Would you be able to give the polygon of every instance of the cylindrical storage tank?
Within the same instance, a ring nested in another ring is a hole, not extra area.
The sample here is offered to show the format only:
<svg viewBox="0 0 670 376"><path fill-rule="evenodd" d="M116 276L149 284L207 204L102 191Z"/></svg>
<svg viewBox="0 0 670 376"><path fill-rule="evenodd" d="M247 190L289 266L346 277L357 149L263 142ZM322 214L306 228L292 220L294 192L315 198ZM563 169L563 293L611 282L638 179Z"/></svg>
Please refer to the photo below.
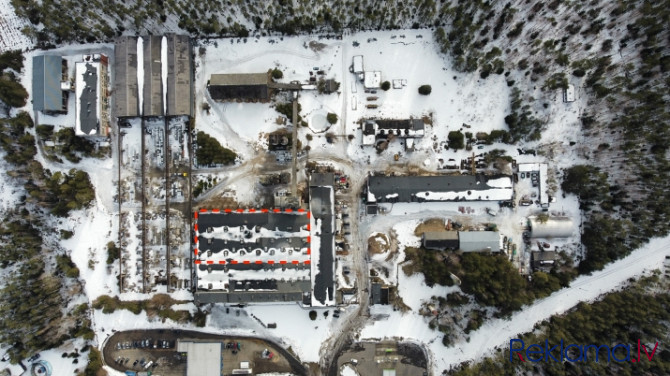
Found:
<svg viewBox="0 0 670 376"><path fill-rule="evenodd" d="M571 237L574 232L574 225L572 219L568 217L550 217L545 221L535 217L529 217L530 231L530 238L564 238Z"/></svg>

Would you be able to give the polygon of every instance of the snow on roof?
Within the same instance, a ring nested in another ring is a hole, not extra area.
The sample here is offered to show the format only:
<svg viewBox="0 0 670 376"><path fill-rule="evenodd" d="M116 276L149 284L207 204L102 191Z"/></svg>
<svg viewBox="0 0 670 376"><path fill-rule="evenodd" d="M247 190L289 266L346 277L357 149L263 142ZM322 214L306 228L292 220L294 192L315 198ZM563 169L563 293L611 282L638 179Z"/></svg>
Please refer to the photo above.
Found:
<svg viewBox="0 0 670 376"><path fill-rule="evenodd" d="M566 89L564 89L564 101L567 102L574 102L575 100L575 89L574 85L571 84L570 83Z"/></svg>
<svg viewBox="0 0 670 376"><path fill-rule="evenodd" d="M493 187L488 184L488 178L483 175L460 175L454 176L443 175L439 176L371 176L368 180L368 191L375 197L374 201L368 197L368 202L373 202L377 200L383 200L387 195L398 194L394 202L449 201L461 200L466 201L479 201L510 200L513 195L513 189L510 177L500 177L491 179L492 183L501 187Z"/></svg>
<svg viewBox="0 0 670 376"><path fill-rule="evenodd" d="M568 217L550 217L545 221L540 220L534 216L529 218L529 222L531 230L531 238L567 238L572 236L574 232L574 225L572 219Z"/></svg>
<svg viewBox="0 0 670 376"><path fill-rule="evenodd" d="M210 290L229 290L233 287L231 281L292 281L310 279L309 266L311 260L310 237L305 212L275 213L260 211L242 213L213 211L195 214L197 221L194 227L195 235L195 263L202 266L197 268L198 280L198 287ZM269 283L251 289L268 290L276 290L276 285Z"/></svg>
<svg viewBox="0 0 670 376"><path fill-rule="evenodd" d="M503 177L492 179L487 180L486 184L492 187L499 188L512 188L513 184L511 178L507 176L506 176L504 177Z"/></svg>
<svg viewBox="0 0 670 376"><path fill-rule="evenodd" d="M75 75L76 79L75 88L76 101L75 132L78 135L98 135L102 104L101 99L100 81L101 77L101 62L77 62L75 65Z"/></svg>
<svg viewBox="0 0 670 376"><path fill-rule="evenodd" d="M361 55L357 55L353 56L353 73L357 74L363 72L364 70L363 56Z"/></svg>
<svg viewBox="0 0 670 376"><path fill-rule="evenodd" d="M379 88L381 84L381 72L379 71L366 71L364 74L364 87L368 89L372 89Z"/></svg>
<svg viewBox="0 0 670 376"><path fill-rule="evenodd" d="M310 191L311 200L310 204L311 208L310 222L311 236L311 250L312 292L312 306L331 306L335 304L335 280L334 276L335 254L334 234L335 230L334 201L334 190L332 186L330 187L313 187Z"/></svg>

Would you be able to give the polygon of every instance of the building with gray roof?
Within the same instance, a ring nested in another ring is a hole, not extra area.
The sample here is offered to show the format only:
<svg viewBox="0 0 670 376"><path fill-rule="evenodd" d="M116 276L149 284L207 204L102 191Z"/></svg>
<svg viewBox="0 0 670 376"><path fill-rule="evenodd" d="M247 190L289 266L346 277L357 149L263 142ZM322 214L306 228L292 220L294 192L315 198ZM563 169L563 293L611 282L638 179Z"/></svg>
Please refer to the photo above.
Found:
<svg viewBox="0 0 670 376"><path fill-rule="evenodd" d="M320 223L320 232L317 233L320 242L318 252L318 264L312 265L313 271L313 304L324 305L330 305L335 303L335 245L334 190L333 186L310 186L310 210L315 220Z"/></svg>
<svg viewBox="0 0 670 376"><path fill-rule="evenodd" d="M33 78L32 82L33 102L33 110L48 113L67 113L67 91L61 90L61 83L63 76L63 67L66 63L61 56L42 55L33 57Z"/></svg>
<svg viewBox="0 0 670 376"><path fill-rule="evenodd" d="M112 116L119 118L124 117L135 117L139 116L138 84L137 79L138 58L137 51L137 37L125 36L117 39L115 44L114 77L114 104Z"/></svg>
<svg viewBox="0 0 670 376"><path fill-rule="evenodd" d="M494 231L458 231L459 243L459 249L464 252L500 252L500 236L498 232Z"/></svg>
<svg viewBox="0 0 670 376"><path fill-rule="evenodd" d="M167 37L167 56L168 60L167 93L167 115L172 116L178 116L185 115L192 116L193 112L192 68L192 56L190 39L188 35L183 35L169 34Z"/></svg>
<svg viewBox="0 0 670 376"><path fill-rule="evenodd" d="M221 101L229 101L233 100L250 101L265 101L269 99L270 95L269 85L270 79L268 73L239 73L235 74L212 74L207 87L213 100Z"/></svg>
<svg viewBox="0 0 670 376"><path fill-rule="evenodd" d="M109 111L108 82L107 72L108 60L105 55L98 54L94 55L85 55L83 61L75 63L75 108L76 112L75 121L75 134L82 136L107 136L109 131Z"/></svg>
<svg viewBox="0 0 670 376"><path fill-rule="evenodd" d="M217 211L197 212L195 230L195 259L197 287L194 300L199 303L222 302L227 303L270 302L288 302L293 301L311 303L311 298L309 218L305 211L277 212L268 210L252 211Z"/></svg>
<svg viewBox="0 0 670 376"><path fill-rule="evenodd" d="M507 176L488 176L480 175L451 175L429 176L369 176L367 184L367 203L402 202L460 201L508 201L512 199L514 192L511 178Z"/></svg>
<svg viewBox="0 0 670 376"><path fill-rule="evenodd" d="M162 42L162 36L145 36L143 39L143 51L144 59L143 63L144 71L143 100L143 110L142 114L145 116L163 116L164 112L162 78L161 46Z"/></svg>
<svg viewBox="0 0 670 376"><path fill-rule="evenodd" d="M428 231L423 234L422 239L423 247L427 249L443 250L448 249L454 249L454 250L459 248L459 237L457 231Z"/></svg>

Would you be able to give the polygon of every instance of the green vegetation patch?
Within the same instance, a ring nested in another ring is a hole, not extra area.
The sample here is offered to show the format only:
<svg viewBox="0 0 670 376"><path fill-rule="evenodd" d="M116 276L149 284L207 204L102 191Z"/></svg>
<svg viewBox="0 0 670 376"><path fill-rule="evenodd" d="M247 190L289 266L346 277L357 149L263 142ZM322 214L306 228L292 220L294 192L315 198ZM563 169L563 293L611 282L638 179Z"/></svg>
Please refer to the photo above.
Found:
<svg viewBox="0 0 670 376"><path fill-rule="evenodd" d="M222 165L233 164L238 155L233 151L222 146L216 139L201 131L197 132L197 146L196 153L197 163L202 166Z"/></svg>

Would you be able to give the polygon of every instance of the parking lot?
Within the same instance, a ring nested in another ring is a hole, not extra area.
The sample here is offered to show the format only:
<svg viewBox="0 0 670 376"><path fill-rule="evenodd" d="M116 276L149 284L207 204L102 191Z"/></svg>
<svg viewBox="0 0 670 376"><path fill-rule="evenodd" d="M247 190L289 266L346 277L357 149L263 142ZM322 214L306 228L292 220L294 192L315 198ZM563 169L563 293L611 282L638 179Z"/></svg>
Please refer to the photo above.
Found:
<svg viewBox="0 0 670 376"><path fill-rule="evenodd" d="M274 372L290 372L296 374L303 374L303 369L299 362L293 358L286 351L260 339L243 337L221 336L213 334L190 331L174 330L136 330L116 333L108 339L103 349L104 363L117 370L123 372L127 370L138 371L152 371L152 373L164 376L182 376L186 374L187 357L185 353L176 352L177 339L197 341L222 341L223 376L232 374L234 369L240 368L240 362L248 362L255 373Z"/></svg>

